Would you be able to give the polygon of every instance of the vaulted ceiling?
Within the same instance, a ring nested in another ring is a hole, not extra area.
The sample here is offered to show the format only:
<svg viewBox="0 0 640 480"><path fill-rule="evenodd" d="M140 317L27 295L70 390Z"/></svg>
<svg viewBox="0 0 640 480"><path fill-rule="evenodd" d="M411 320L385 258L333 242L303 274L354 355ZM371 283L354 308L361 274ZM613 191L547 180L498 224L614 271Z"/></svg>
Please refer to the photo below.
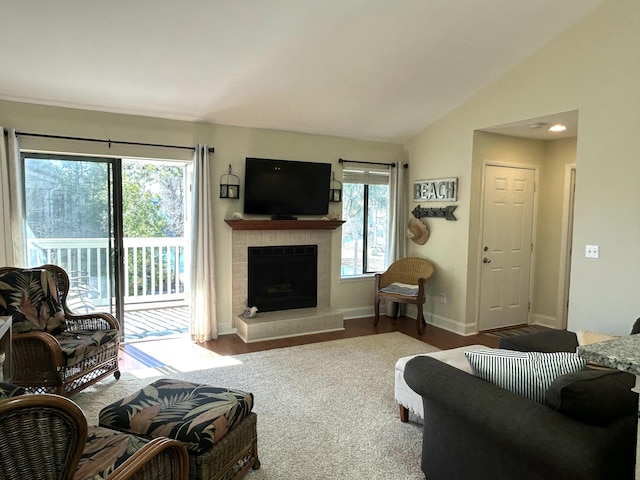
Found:
<svg viewBox="0 0 640 480"><path fill-rule="evenodd" d="M133 0L126 1L86 0L1 0L0 5L0 99L209 123L275 129L394 142L403 142L457 106L602 4L604 0Z"/></svg>

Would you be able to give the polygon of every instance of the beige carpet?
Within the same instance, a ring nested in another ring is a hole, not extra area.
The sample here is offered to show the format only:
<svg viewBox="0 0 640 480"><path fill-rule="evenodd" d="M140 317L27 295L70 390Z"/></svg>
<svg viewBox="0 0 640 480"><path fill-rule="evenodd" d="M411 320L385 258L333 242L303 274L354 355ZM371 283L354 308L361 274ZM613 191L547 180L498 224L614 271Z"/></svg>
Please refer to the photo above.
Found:
<svg viewBox="0 0 640 480"><path fill-rule="evenodd" d="M438 350L412 337L396 332L313 344L234 356L221 363L227 365L216 368L171 374L188 380L250 391L255 395L255 411L258 416L258 447L262 468L247 474L247 480L380 479L424 480L420 465L422 426L415 423L401 423L398 418L398 410L394 400L394 366L397 359L404 356ZM153 379L145 370L141 378L134 372L125 372L119 381L110 378L76 395L74 399L86 413L90 424L96 424L98 411L105 405L149 383Z"/></svg>

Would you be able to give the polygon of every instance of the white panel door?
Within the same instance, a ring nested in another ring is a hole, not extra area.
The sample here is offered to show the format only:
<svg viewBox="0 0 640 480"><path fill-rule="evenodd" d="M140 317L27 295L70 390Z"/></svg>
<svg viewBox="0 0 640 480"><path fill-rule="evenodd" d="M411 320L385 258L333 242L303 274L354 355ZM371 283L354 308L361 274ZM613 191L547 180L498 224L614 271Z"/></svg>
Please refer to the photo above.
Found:
<svg viewBox="0 0 640 480"><path fill-rule="evenodd" d="M535 173L533 169L493 166L486 166L483 211L483 234L480 297L479 330L487 330L528 323L530 283L530 269L532 246L532 234Z"/></svg>

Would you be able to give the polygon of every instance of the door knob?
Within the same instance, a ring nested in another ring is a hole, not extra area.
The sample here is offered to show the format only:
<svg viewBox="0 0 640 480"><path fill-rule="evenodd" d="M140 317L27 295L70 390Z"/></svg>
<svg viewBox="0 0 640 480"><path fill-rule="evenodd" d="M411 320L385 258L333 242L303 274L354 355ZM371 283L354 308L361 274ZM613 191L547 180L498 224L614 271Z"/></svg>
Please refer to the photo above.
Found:
<svg viewBox="0 0 640 480"><path fill-rule="evenodd" d="M487 264L492 262L491 261L491 260L485 257L483 259L483 263Z"/></svg>

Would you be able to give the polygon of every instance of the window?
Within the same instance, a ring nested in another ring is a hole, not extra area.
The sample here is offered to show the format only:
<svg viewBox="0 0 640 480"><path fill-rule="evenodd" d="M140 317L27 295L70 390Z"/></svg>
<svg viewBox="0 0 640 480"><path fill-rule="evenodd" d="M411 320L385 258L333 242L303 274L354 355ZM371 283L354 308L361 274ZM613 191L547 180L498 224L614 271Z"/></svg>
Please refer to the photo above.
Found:
<svg viewBox="0 0 640 480"><path fill-rule="evenodd" d="M342 219L346 221L342 228L341 273L341 277L346 278L385 270L388 248L389 216L389 169L382 170L370 169L345 169L343 181L343 212Z"/></svg>

